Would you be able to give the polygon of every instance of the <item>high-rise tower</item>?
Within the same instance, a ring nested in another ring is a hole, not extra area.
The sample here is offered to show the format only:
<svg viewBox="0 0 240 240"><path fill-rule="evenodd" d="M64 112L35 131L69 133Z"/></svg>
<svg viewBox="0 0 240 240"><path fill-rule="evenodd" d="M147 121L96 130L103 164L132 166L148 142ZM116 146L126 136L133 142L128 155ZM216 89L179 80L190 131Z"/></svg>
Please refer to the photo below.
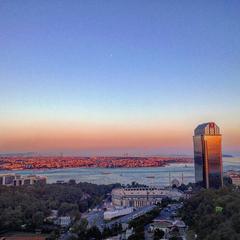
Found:
<svg viewBox="0 0 240 240"><path fill-rule="evenodd" d="M194 144L194 155L195 175L195 179L196 183L206 188L218 188L222 187L223 183L222 168L222 153L221 140L222 136L221 136L219 127L215 123L211 122L209 123L205 123L200 125L195 129L194 134L193 140Z"/></svg>

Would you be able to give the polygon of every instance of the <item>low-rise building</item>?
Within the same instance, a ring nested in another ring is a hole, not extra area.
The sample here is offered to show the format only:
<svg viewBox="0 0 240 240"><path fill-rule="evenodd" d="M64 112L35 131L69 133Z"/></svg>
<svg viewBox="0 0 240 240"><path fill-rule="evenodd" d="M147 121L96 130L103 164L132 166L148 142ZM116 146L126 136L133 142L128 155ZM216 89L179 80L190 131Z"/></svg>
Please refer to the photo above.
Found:
<svg viewBox="0 0 240 240"><path fill-rule="evenodd" d="M167 238L168 240L170 235L171 236L177 229L178 235L182 237L182 239L185 239L186 231L187 227L185 223L181 220L176 220L166 219L156 218L150 225L148 229L148 231L153 232L157 229L161 230L164 232L166 240Z"/></svg>
<svg viewBox="0 0 240 240"><path fill-rule="evenodd" d="M67 227L71 224L71 220L70 216L60 216L62 217L58 217L56 221L54 222L56 225L60 225L62 227Z"/></svg>
<svg viewBox="0 0 240 240"><path fill-rule="evenodd" d="M0 185L13 186L31 185L35 184L36 183L46 184L47 178L42 176L31 175L25 176L17 174L1 174L0 177Z"/></svg>
<svg viewBox="0 0 240 240"><path fill-rule="evenodd" d="M154 187L141 187L137 188L117 188L112 190L112 202L114 206L135 207L140 207L152 205L159 203L165 198L169 198L171 199L178 200L185 197L184 193L176 189L170 189Z"/></svg>
<svg viewBox="0 0 240 240"><path fill-rule="evenodd" d="M5 186L13 185L13 183L17 176L16 174L1 174L0 177L0 185L7 185Z"/></svg>
<svg viewBox="0 0 240 240"><path fill-rule="evenodd" d="M238 175L234 175L230 176L231 180L232 180L232 184L237 185L235 186L240 186L240 174Z"/></svg>
<svg viewBox="0 0 240 240"><path fill-rule="evenodd" d="M155 220L154 222L150 224L149 229L151 231L155 231L157 229L164 231L166 233L168 233L171 228L173 225L172 221L167 219L158 219L160 220Z"/></svg>
<svg viewBox="0 0 240 240"><path fill-rule="evenodd" d="M226 176L230 177L230 178L232 182L232 184L237 185L235 186L240 186L240 171L235 171L231 170L227 172L226 171Z"/></svg>
<svg viewBox="0 0 240 240"><path fill-rule="evenodd" d="M117 217L122 216L129 214L133 212L133 208L132 207L128 207L126 208L114 209L105 211L104 214L104 220L110 220Z"/></svg>
<svg viewBox="0 0 240 240"><path fill-rule="evenodd" d="M180 202L175 204L169 204L168 206L161 210L160 215L156 218L153 221L149 226L148 229L149 232L153 232L157 229L162 230L164 233L164 238L162 239L168 239L172 237L176 237L178 239L186 239L186 233L187 227L185 223L180 218L176 216L176 212L183 206Z"/></svg>

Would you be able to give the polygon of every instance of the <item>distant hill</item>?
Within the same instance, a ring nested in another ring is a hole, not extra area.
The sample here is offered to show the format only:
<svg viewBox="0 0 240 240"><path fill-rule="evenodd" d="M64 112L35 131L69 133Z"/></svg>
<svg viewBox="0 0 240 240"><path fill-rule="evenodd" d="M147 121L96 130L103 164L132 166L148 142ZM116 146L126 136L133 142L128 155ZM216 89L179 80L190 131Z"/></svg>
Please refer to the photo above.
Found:
<svg viewBox="0 0 240 240"><path fill-rule="evenodd" d="M0 153L0 157L28 157L35 156L39 153L35 152L23 152L21 153Z"/></svg>

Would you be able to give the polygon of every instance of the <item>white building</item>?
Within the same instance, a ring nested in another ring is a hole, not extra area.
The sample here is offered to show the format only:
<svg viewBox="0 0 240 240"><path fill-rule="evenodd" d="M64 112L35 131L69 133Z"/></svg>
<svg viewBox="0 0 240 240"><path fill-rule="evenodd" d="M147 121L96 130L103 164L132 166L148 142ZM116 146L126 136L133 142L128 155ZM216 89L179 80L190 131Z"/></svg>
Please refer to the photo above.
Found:
<svg viewBox="0 0 240 240"><path fill-rule="evenodd" d="M232 181L232 185L233 184L237 186L240 186L240 175L234 175L236 176L231 176Z"/></svg>
<svg viewBox="0 0 240 240"><path fill-rule="evenodd" d="M8 186L13 185L13 181L16 179L17 175L15 174L0 174L0 185L4 185Z"/></svg>
<svg viewBox="0 0 240 240"><path fill-rule="evenodd" d="M114 206L135 207L140 207L147 206L159 203L165 198L169 198L174 200L178 200L185 197L185 194L181 192L176 189L171 189L152 187L140 187L138 188L117 188L112 190L112 202Z"/></svg>
<svg viewBox="0 0 240 240"><path fill-rule="evenodd" d="M55 222L55 224L60 225L62 227L67 227L71 224L71 220L70 216L62 216L58 218L57 219Z"/></svg>
<svg viewBox="0 0 240 240"><path fill-rule="evenodd" d="M116 217L123 216L129 214L133 212L133 208L132 207L128 207L126 208L116 209L112 210L108 210L104 212L104 220L110 220Z"/></svg>
<svg viewBox="0 0 240 240"><path fill-rule="evenodd" d="M47 178L42 176L31 175L25 176L17 174L0 174L0 185L13 186L31 185L35 184L36 183L43 183L45 184L47 180Z"/></svg>
<svg viewBox="0 0 240 240"><path fill-rule="evenodd" d="M231 178L232 182L232 184L237 185L235 186L240 186L240 172L238 171L228 171L226 174L227 176Z"/></svg>

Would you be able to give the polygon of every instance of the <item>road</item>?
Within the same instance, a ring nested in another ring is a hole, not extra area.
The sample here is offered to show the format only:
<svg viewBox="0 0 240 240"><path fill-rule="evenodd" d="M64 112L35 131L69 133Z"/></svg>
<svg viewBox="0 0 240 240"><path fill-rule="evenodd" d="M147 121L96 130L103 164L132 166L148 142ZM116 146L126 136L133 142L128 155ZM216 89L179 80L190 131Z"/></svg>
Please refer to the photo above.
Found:
<svg viewBox="0 0 240 240"><path fill-rule="evenodd" d="M132 220L152 210L157 206L154 205L150 205L152 206L148 206L140 208L139 208L135 211L129 214L116 219L111 221L106 224L107 227L111 227L113 225L117 223L127 223Z"/></svg>
<svg viewBox="0 0 240 240"><path fill-rule="evenodd" d="M114 224L119 223L127 223L133 219L134 219L154 209L155 207L153 204L152 206L148 206L140 208L127 215L123 216L106 223L104 220L103 215L104 217L104 211L102 210L94 210L88 213L85 217L88 221L90 227L95 226L96 226L101 230L103 230L105 226L111 228Z"/></svg>
<svg viewBox="0 0 240 240"><path fill-rule="evenodd" d="M87 221L88 221L89 227L96 226L100 229L98 230L103 230L105 224L104 221L104 211L102 210L98 210L94 211L94 210L90 212L86 217Z"/></svg>

